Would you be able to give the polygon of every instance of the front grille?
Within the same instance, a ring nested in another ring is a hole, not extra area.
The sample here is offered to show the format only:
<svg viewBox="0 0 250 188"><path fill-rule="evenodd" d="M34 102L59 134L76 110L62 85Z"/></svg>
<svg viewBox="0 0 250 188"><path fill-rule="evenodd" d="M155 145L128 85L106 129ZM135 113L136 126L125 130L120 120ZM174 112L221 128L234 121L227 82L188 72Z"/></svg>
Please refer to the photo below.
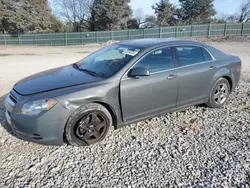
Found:
<svg viewBox="0 0 250 188"><path fill-rule="evenodd" d="M12 93L11 91L6 98L5 103L5 107L9 116L11 116L11 114L17 102L17 99L16 98Z"/></svg>
<svg viewBox="0 0 250 188"><path fill-rule="evenodd" d="M10 96L9 96L12 102L16 104L17 102L17 98L16 100L12 93L10 93Z"/></svg>
<svg viewBox="0 0 250 188"><path fill-rule="evenodd" d="M8 110L5 111L7 112L9 116L11 116L11 112Z"/></svg>

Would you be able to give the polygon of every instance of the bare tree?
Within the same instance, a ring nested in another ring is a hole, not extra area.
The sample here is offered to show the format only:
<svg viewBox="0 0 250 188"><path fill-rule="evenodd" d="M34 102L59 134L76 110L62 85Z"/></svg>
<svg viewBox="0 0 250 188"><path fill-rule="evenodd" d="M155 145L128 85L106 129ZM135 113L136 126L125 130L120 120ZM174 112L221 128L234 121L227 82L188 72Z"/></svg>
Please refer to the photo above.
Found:
<svg viewBox="0 0 250 188"><path fill-rule="evenodd" d="M142 8L137 8L139 9L135 9L133 15L134 13L134 18L136 19L138 23L141 23L144 17L144 13Z"/></svg>
<svg viewBox="0 0 250 188"><path fill-rule="evenodd" d="M239 15L238 13L234 13L232 14L218 14L213 20L213 21L224 23L224 22L227 23L237 23L239 19Z"/></svg>
<svg viewBox="0 0 250 188"><path fill-rule="evenodd" d="M235 13L236 14L229 14L226 19L227 22L232 23L237 23L239 19L239 14Z"/></svg>
<svg viewBox="0 0 250 188"><path fill-rule="evenodd" d="M87 22L88 22L87 19L89 17L94 0L53 0L53 5L55 8L55 13L59 16L66 22L73 24L73 25L75 28L78 23L81 25Z"/></svg>
<svg viewBox="0 0 250 188"><path fill-rule="evenodd" d="M243 2L241 6L241 10L239 20L238 22L240 23L244 23L250 21L250 0L247 0L243 1Z"/></svg>

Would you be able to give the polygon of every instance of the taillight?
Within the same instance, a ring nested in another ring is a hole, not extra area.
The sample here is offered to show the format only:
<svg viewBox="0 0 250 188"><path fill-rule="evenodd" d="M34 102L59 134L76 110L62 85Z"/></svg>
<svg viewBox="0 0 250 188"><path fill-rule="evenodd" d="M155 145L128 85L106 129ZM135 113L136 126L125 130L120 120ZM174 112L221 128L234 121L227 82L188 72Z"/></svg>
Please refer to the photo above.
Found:
<svg viewBox="0 0 250 188"><path fill-rule="evenodd" d="M237 67L236 72L241 72L241 67Z"/></svg>
<svg viewBox="0 0 250 188"><path fill-rule="evenodd" d="M241 62L240 65L236 67L231 68L232 73L233 72L237 72L240 73L242 68L241 67Z"/></svg>

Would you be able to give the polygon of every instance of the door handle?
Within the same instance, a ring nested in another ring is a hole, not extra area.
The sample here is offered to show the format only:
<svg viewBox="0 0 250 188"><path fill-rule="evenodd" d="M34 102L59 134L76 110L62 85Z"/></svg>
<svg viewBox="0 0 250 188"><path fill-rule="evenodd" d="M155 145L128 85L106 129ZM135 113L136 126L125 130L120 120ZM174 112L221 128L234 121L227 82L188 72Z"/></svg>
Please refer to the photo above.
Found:
<svg viewBox="0 0 250 188"><path fill-rule="evenodd" d="M177 78L178 78L178 75L172 75L172 74L168 76L167 79L170 80Z"/></svg>
<svg viewBox="0 0 250 188"><path fill-rule="evenodd" d="M216 68L215 66L210 66L210 68L208 69L212 70Z"/></svg>

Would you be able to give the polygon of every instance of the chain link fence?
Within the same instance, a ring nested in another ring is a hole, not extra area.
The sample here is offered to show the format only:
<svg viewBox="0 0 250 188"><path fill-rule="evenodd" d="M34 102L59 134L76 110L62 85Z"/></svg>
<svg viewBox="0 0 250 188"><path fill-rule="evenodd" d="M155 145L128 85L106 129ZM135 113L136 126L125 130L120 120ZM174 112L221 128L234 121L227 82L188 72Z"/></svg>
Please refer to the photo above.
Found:
<svg viewBox="0 0 250 188"><path fill-rule="evenodd" d="M58 46L77 45L93 43L102 43L106 42L110 40L119 40L117 41L126 40L148 38L207 38L211 37L234 36L245 36L250 35L250 23L244 23L242 24L221 24L199 25L178 26L172 27L163 27L147 29L125 30L113 31L91 32L67 33L36 34L0 35L0 45L23 45L46 46Z"/></svg>

